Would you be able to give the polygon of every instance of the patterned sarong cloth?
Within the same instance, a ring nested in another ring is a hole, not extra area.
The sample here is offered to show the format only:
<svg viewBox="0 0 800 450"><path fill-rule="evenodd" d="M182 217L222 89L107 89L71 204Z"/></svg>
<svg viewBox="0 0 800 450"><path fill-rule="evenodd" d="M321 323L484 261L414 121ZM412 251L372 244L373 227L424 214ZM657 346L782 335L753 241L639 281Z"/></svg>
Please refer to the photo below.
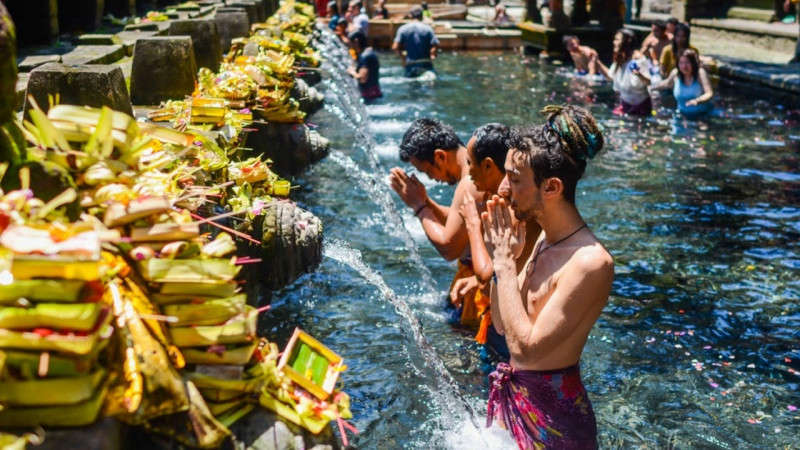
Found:
<svg viewBox="0 0 800 450"><path fill-rule="evenodd" d="M496 419L502 427L510 431L517 442L521 450L536 449L597 449L596 435L597 431L595 418L592 407L582 382L578 365L563 369L546 371L516 370L506 363L500 363L495 371L490 374L490 391L488 404L487 427Z"/></svg>

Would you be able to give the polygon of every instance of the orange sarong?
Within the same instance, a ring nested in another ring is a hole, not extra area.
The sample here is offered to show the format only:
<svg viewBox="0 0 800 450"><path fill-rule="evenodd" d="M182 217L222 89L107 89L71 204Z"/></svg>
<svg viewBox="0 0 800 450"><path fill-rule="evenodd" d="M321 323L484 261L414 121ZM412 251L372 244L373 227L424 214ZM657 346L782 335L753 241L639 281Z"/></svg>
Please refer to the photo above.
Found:
<svg viewBox="0 0 800 450"><path fill-rule="evenodd" d="M488 333L488 329L491 324L490 303L490 297L484 294L479 287L462 298L462 311L460 321L461 324L468 327L477 327L478 331L475 337L476 342L485 345ZM470 265L463 263L459 260L456 274L450 286L450 293L456 281L461 279L470 277L475 275L474 271Z"/></svg>

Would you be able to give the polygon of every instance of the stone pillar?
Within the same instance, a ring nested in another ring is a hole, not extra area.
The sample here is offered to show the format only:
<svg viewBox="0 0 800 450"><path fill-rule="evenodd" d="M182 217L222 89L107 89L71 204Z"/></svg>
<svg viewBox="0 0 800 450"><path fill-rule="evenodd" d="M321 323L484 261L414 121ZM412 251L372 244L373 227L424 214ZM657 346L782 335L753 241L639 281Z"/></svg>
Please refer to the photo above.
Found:
<svg viewBox="0 0 800 450"><path fill-rule="evenodd" d="M24 109L26 113L31 107L27 99L30 95L45 112L49 109L48 100L48 95L59 94L61 103L95 107L107 106L115 110L132 115L133 113L130 100L121 68L116 65L91 65L69 66L58 63L49 63L38 67L31 72L27 87L25 104Z"/></svg>
<svg viewBox="0 0 800 450"><path fill-rule="evenodd" d="M49 44L56 40L59 34L58 7L58 0L16 0L5 3L19 31L18 38L21 46Z"/></svg>
<svg viewBox="0 0 800 450"><path fill-rule="evenodd" d="M256 130L248 133L244 146L254 149L254 155L263 155L272 160L272 169L280 175L287 176L299 173L311 164L323 158L328 154L330 144L328 140L315 131L310 130L305 124L255 123L250 126Z"/></svg>
<svg viewBox="0 0 800 450"><path fill-rule="evenodd" d="M592 19L598 20L600 24L605 30L613 32L621 28L624 22L622 14L623 10L622 0L594 0L592 4L592 9L591 13Z"/></svg>
<svg viewBox="0 0 800 450"><path fill-rule="evenodd" d="M298 78L296 81L291 93L292 98L294 98L300 103L300 110L308 114L315 112L321 108L324 102L324 95L323 95L313 87L309 86L304 80Z"/></svg>
<svg viewBox="0 0 800 450"><path fill-rule="evenodd" d="M134 49L130 82L131 101L137 105L158 105L162 100L181 99L193 92L197 70L191 36L174 36L172 37L156 37L144 38L137 40Z"/></svg>
<svg viewBox="0 0 800 450"><path fill-rule="evenodd" d="M542 18L538 6L538 0L526 0L526 20L536 23L542 23Z"/></svg>
<svg viewBox="0 0 800 450"><path fill-rule="evenodd" d="M268 18L274 14L277 10L279 5L277 0L264 0L265 10L265 14L267 18Z"/></svg>
<svg viewBox="0 0 800 450"><path fill-rule="evenodd" d="M589 21L589 17L587 9L587 4L586 0L574 0L572 3L572 10L569 15L570 17L570 21L572 26L580 26L585 25Z"/></svg>
<svg viewBox="0 0 800 450"><path fill-rule="evenodd" d="M232 39L240 37L248 36L249 32L249 21L247 13L241 9L227 10L222 10L218 9L214 17L220 38L221 51L226 54L230 48Z"/></svg>
<svg viewBox="0 0 800 450"><path fill-rule="evenodd" d="M14 23L4 5L0 2L0 162L6 162L15 167L26 158L26 147L22 132L14 118L17 97L16 92L17 73L16 58L16 33Z"/></svg>
<svg viewBox="0 0 800 450"><path fill-rule="evenodd" d="M16 50L17 43L15 26L8 12L2 3L0 3L0 123L6 122L12 119L14 115L16 99L17 66L16 59L17 55Z"/></svg>
<svg viewBox="0 0 800 450"><path fill-rule="evenodd" d="M247 14L248 18L248 26L254 23L258 22L258 12L255 3L240 1L235 2L228 2L225 7L218 8L217 12L243 11Z"/></svg>
<svg viewBox="0 0 800 450"><path fill-rule="evenodd" d="M184 35L191 36L195 59L198 68L202 67L206 67L215 72L218 70L222 55L221 44L216 22L212 19L192 19L190 20L176 20L171 22L168 32L169 36Z"/></svg>
<svg viewBox="0 0 800 450"><path fill-rule="evenodd" d="M111 14L117 17L133 17L137 15L137 0L105 0L105 10L104 14Z"/></svg>
<svg viewBox="0 0 800 450"><path fill-rule="evenodd" d="M261 222L262 262L259 266L262 274L262 279L268 288L275 290L285 287L303 274L311 272L318 266L322 258L322 224L319 218L309 212L298 207L294 203L286 201L274 201L265 208L264 216L259 216L254 228Z"/></svg>
<svg viewBox="0 0 800 450"><path fill-rule="evenodd" d="M710 0L672 0L672 8L671 15L681 21L688 23L692 18L707 17L713 17L722 15L730 5L730 1Z"/></svg>
<svg viewBox="0 0 800 450"><path fill-rule="evenodd" d="M104 0L58 0L58 19L60 32L87 32L92 31L100 27L104 10Z"/></svg>
<svg viewBox="0 0 800 450"><path fill-rule="evenodd" d="M549 19L545 18L545 25L556 29L564 29L570 27L570 18L565 14L563 0L549 0L550 15Z"/></svg>

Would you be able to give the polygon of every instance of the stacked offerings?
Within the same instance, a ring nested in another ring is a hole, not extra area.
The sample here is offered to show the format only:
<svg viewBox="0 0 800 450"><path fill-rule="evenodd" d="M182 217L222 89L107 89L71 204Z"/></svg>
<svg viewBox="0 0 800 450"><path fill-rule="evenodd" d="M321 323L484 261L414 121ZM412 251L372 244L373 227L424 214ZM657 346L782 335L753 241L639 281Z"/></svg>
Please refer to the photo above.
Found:
<svg viewBox="0 0 800 450"><path fill-rule="evenodd" d="M2 253L0 278L0 427L83 426L95 421L103 404L107 378L103 353L113 332L109 307L102 302L103 286L100 280L100 242L97 234L89 224L81 223L67 225L58 223L29 225L24 223L18 209L27 202L38 202L28 190L11 192L0 199L5 226L0 235L0 246Z"/></svg>

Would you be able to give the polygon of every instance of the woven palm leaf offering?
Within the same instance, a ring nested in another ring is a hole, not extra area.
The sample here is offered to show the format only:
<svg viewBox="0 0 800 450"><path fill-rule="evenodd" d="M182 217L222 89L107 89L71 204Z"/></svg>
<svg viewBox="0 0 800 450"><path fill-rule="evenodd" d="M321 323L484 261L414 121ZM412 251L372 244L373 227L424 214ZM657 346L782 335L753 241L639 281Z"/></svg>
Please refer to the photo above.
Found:
<svg viewBox="0 0 800 450"><path fill-rule="evenodd" d="M3 356L0 369L0 427L77 426L92 424L100 413L108 386L107 349L113 330L110 305L102 301L103 287L101 280L100 235L92 222L69 222L62 207L77 196L72 189L46 203L34 197L29 185L27 169L20 172L22 189L9 192L0 192L0 352Z"/></svg>

